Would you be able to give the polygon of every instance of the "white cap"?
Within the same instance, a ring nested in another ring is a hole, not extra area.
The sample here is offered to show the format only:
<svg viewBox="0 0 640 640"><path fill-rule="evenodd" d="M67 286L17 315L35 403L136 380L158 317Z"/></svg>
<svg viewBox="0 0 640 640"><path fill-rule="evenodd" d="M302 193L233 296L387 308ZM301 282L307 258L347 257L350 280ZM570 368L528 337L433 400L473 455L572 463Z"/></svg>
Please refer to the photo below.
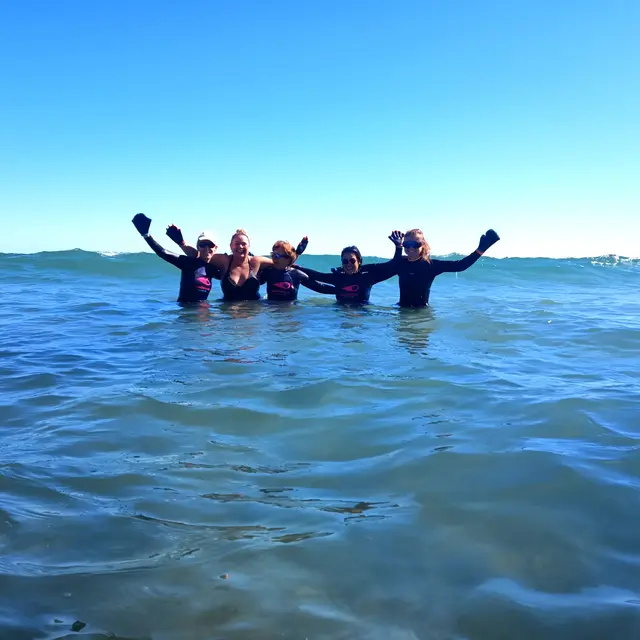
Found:
<svg viewBox="0 0 640 640"><path fill-rule="evenodd" d="M198 246L201 242L206 241L208 241L217 246L217 242L215 240L214 236L211 232L207 231L203 231L198 237L197 242Z"/></svg>

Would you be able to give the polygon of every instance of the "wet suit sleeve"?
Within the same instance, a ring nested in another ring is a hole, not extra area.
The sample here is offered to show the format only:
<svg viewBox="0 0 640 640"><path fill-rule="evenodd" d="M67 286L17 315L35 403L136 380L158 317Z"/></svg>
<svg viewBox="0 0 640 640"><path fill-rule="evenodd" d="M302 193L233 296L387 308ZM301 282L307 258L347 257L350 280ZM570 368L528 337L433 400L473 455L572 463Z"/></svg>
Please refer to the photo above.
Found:
<svg viewBox="0 0 640 640"><path fill-rule="evenodd" d="M180 262L182 261L183 257L165 250L162 246L153 239L151 235L147 234L148 235L143 236L146 242L157 255L164 260L177 267L180 268Z"/></svg>
<svg viewBox="0 0 640 640"><path fill-rule="evenodd" d="M336 274L332 273L323 273L307 268L296 265L295 268L303 273L308 275L311 278L320 282L332 284L336 284Z"/></svg>
<svg viewBox="0 0 640 640"><path fill-rule="evenodd" d="M260 270L258 274L259 281L261 285L265 284L267 282L271 267L267 267L265 268Z"/></svg>
<svg viewBox="0 0 640 640"><path fill-rule="evenodd" d="M445 273L461 272L464 271L474 264L482 256L476 250L474 252L459 260L453 261L432 259L431 264L435 270L436 274Z"/></svg>
<svg viewBox="0 0 640 640"><path fill-rule="evenodd" d="M205 269L206 273L209 278L213 279L222 280L222 271L217 267L211 264L205 264Z"/></svg>
<svg viewBox="0 0 640 640"><path fill-rule="evenodd" d="M386 280L398 274L398 269L401 257L402 257L402 247L396 247L396 249L392 260L382 263L367 265L367 269L372 277L372 283L375 284Z"/></svg>
<svg viewBox="0 0 640 640"><path fill-rule="evenodd" d="M299 272L300 283L307 288L318 293L324 294L335 295L338 290L333 285L327 284L322 283L312 278L307 274L303 272Z"/></svg>

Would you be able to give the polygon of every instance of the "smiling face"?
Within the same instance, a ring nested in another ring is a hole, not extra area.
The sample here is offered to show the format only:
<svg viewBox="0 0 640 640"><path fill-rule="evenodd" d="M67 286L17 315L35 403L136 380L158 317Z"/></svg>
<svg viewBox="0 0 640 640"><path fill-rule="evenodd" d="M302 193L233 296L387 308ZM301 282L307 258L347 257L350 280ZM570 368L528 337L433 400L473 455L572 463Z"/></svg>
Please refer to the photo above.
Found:
<svg viewBox="0 0 640 640"><path fill-rule="evenodd" d="M409 261L411 262L423 259L428 259L430 251L429 245L424 238L423 232L417 229L414 229L407 232L404 236L403 243L403 247Z"/></svg>
<svg viewBox="0 0 640 640"><path fill-rule="evenodd" d="M284 270L292 264L295 260L296 255L291 245L287 242L282 241L278 241L272 246L271 256L275 268L279 270Z"/></svg>
<svg viewBox="0 0 640 640"><path fill-rule="evenodd" d="M343 269L345 273L351 275L357 273L360 267L361 263L359 257L356 253L348 251L344 251L341 255L341 260Z"/></svg>
<svg viewBox="0 0 640 640"><path fill-rule="evenodd" d="M230 248L233 255L244 258L248 255L250 243L248 238L245 234L239 233L235 233L231 240Z"/></svg>
<svg viewBox="0 0 640 640"><path fill-rule="evenodd" d="M197 247L199 255L201 259L208 263L211 259L215 253L216 249L216 245L209 240L205 240L198 243Z"/></svg>

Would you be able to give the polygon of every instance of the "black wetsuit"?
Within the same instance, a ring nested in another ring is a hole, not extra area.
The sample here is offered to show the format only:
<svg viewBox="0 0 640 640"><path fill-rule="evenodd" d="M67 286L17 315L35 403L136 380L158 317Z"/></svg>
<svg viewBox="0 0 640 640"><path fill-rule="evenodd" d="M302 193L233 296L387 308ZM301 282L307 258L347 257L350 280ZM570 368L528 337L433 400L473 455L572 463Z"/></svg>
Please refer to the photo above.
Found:
<svg viewBox="0 0 640 640"><path fill-rule="evenodd" d="M167 251L149 235L144 237L147 243L158 256L181 270L181 278L178 302L194 302L207 300L211 289L211 278L219 279L221 275L219 268L205 262L199 258L175 254Z"/></svg>
<svg viewBox="0 0 640 640"><path fill-rule="evenodd" d="M433 259L429 261L421 260L410 262L406 256L398 260L397 272L399 277L400 298L399 305L405 307L416 307L428 305L431 286L435 277L443 273L461 272L473 265L482 255L474 251L473 253L460 260L453 261Z"/></svg>
<svg viewBox="0 0 640 640"><path fill-rule="evenodd" d="M337 290L333 286L318 282L312 279L305 273L296 269L288 268L285 270L276 269L275 267L266 267L261 270L260 275L260 284L267 283L267 296L269 301L293 301L297 299L299 286L302 285L316 292L326 294L335 294Z"/></svg>
<svg viewBox="0 0 640 640"><path fill-rule="evenodd" d="M341 268L329 273L322 273L303 267L295 267L309 275L311 279L332 284L336 289L336 300L341 303L368 303L372 286L396 275L398 267L398 262L401 256L402 248L398 247L392 260L384 263L368 264L363 264L355 274L348 274Z"/></svg>
<svg viewBox="0 0 640 640"><path fill-rule="evenodd" d="M230 278L229 272L232 264L233 256L230 254L227 268L221 278L221 287L224 301L235 301L258 300L261 298L259 291L261 283L255 272L250 267L250 272L248 277L243 283L239 285L233 282Z"/></svg>

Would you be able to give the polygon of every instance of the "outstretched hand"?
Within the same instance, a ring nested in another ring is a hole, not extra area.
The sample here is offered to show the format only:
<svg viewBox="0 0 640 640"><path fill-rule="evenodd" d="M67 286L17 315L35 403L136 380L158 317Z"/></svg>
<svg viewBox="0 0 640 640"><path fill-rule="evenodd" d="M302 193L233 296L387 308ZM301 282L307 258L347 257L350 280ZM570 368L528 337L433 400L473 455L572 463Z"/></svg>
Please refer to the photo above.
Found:
<svg viewBox="0 0 640 640"><path fill-rule="evenodd" d="M148 234L152 220L143 213L138 213L133 217L132 221L138 232L142 235Z"/></svg>
<svg viewBox="0 0 640 640"><path fill-rule="evenodd" d="M404 234L398 230L394 230L389 237L390 240L394 243L396 247L401 247L403 242Z"/></svg>
<svg viewBox="0 0 640 640"><path fill-rule="evenodd" d="M499 240L501 239L493 229L489 229L481 236L480 241L478 247L479 252L483 253Z"/></svg>
<svg viewBox="0 0 640 640"><path fill-rule="evenodd" d="M308 244L308 237L304 236L298 245L295 251L298 257L299 256L305 251L305 250Z"/></svg>
<svg viewBox="0 0 640 640"><path fill-rule="evenodd" d="M166 231L166 235L174 242L180 246L185 243L180 228L173 224L172 224L167 227Z"/></svg>

